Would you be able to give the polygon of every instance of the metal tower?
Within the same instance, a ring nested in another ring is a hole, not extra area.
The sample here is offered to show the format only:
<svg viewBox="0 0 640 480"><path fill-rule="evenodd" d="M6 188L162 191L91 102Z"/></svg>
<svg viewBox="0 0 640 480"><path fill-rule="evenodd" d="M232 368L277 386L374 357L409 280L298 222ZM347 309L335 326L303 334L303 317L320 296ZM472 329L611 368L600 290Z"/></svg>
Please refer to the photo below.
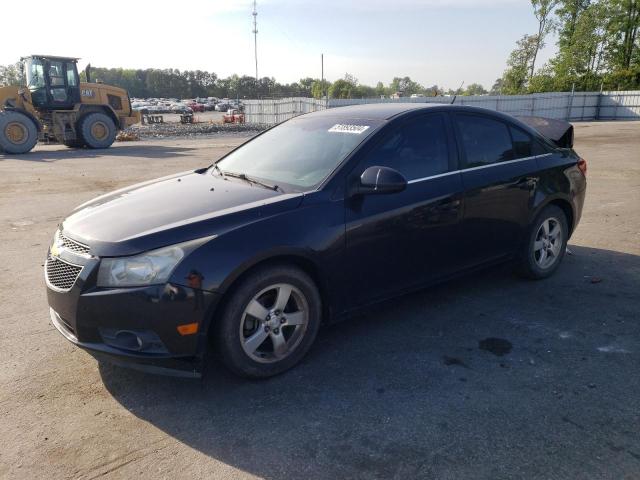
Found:
<svg viewBox="0 0 640 480"><path fill-rule="evenodd" d="M255 63L255 75L256 83L258 80L258 68L257 45L257 35L258 31L257 26L257 11L256 0L254 0L253 5L253 10L252 14L253 16L253 27L254 41Z"/></svg>

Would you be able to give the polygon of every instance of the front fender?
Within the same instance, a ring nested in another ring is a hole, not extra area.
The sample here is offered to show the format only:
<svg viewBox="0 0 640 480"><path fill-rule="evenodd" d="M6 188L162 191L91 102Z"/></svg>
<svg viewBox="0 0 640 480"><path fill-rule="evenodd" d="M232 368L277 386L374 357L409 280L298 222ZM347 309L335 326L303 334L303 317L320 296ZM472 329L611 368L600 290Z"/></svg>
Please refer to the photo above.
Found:
<svg viewBox="0 0 640 480"><path fill-rule="evenodd" d="M261 263L272 260L291 261L311 267L315 273L319 283L318 287L328 293L327 301L331 309L340 301L335 294L343 290L340 286L340 278L330 278L329 273L338 271L344 246L344 205L342 201L305 202L296 209L255 221L226 232L197 249L181 262L172 275L171 282L184 284L194 269L202 279L201 289L221 294L226 294L239 277Z"/></svg>

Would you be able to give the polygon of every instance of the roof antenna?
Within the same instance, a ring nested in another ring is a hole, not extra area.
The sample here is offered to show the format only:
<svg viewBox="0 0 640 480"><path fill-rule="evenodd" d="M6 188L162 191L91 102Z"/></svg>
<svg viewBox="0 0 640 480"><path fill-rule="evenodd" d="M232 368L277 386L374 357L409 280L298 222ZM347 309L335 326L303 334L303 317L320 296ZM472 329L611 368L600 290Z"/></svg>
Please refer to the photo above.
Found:
<svg viewBox="0 0 640 480"><path fill-rule="evenodd" d="M458 93L462 88L464 84L464 81L463 81L460 86L459 88L454 95L453 100L452 99L451 104L455 104L454 103L457 97Z"/></svg>

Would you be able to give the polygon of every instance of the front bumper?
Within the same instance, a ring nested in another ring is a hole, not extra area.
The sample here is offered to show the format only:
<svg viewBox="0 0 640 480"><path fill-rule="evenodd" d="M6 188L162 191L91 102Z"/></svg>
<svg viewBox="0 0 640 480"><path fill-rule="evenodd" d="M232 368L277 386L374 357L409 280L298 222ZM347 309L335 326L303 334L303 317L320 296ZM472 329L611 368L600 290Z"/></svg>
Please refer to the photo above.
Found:
<svg viewBox="0 0 640 480"><path fill-rule="evenodd" d="M96 281L99 260L95 258L64 258L64 253L60 259L81 264L82 269L71 289L62 291L47 281L47 295L52 323L67 340L88 351L97 359L149 372L180 376L201 377L207 345L207 327L220 295L209 292L171 283L138 288L97 288ZM189 335L181 335L177 329L179 325L198 323L198 333Z"/></svg>

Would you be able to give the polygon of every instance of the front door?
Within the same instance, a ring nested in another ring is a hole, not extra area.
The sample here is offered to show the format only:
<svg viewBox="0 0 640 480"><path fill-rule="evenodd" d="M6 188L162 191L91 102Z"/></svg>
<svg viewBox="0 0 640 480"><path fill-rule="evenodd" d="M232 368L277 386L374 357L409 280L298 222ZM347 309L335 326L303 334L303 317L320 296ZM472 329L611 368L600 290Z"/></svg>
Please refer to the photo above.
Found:
<svg viewBox="0 0 640 480"><path fill-rule="evenodd" d="M49 96L50 108L57 109L72 109L76 102L79 102L79 88L75 62L65 62L61 60L50 60L45 64L48 69L49 90L48 92Z"/></svg>
<svg viewBox="0 0 640 480"><path fill-rule="evenodd" d="M459 220L461 212L462 185L460 173L456 173L452 131L446 114L437 113L424 115L407 120L384 136L364 157L357 167L352 171L350 181L360 176L365 169L371 166L385 166L398 170L409 181L405 191L393 194L357 196L346 200L346 250L348 262L345 269L351 306L362 305L420 285L449 273L454 269L456 250L459 245Z"/></svg>

